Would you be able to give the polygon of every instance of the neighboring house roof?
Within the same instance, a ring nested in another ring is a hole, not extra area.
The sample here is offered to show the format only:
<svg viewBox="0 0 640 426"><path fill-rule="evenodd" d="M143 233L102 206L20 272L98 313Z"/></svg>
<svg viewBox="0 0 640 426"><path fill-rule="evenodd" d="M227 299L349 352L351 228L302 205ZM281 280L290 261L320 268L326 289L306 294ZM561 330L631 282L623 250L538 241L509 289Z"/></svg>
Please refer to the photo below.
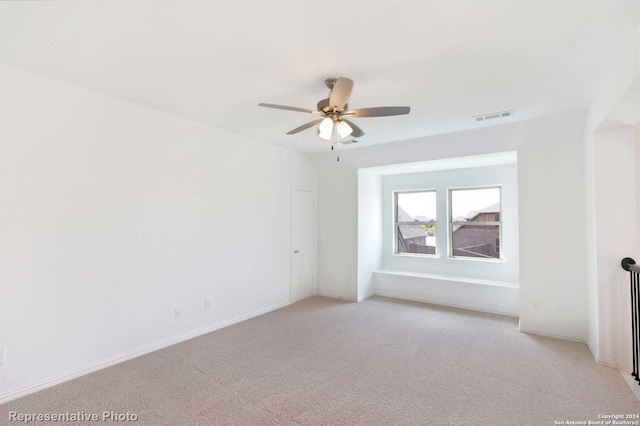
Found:
<svg viewBox="0 0 640 426"><path fill-rule="evenodd" d="M465 222L467 219L463 216L458 216L452 219L453 222ZM455 233L459 227L463 225L454 225L453 228L453 232Z"/></svg>
<svg viewBox="0 0 640 426"><path fill-rule="evenodd" d="M408 239L418 238L427 236L427 232L419 225L398 225L403 238Z"/></svg>
<svg viewBox="0 0 640 426"><path fill-rule="evenodd" d="M479 214L486 213L499 213L500 211L500 203L496 203L476 211L469 212L464 218L468 221L473 221Z"/></svg>
<svg viewBox="0 0 640 426"><path fill-rule="evenodd" d="M455 222L471 222L475 220L480 214L487 213L500 213L500 203L496 203L476 211L469 212L465 217L461 216L458 216L452 219ZM464 225L453 225L453 231L454 233L459 230L459 228L466 226Z"/></svg>
<svg viewBox="0 0 640 426"><path fill-rule="evenodd" d="M410 222L415 221L415 219L405 211L402 207L398 205L397 208L397 216L398 222Z"/></svg>
<svg viewBox="0 0 640 426"><path fill-rule="evenodd" d="M402 207L398 205L397 207L398 211L397 210L398 220L400 222L412 222L416 221L416 222L420 221L425 222L431 221L435 221L435 219L424 216L418 216L414 217L407 213Z"/></svg>
<svg viewBox="0 0 640 426"><path fill-rule="evenodd" d="M410 239L424 237L427 235L426 231L416 224L417 225L398 225L403 238L406 239ZM402 207L398 206L398 222L410 222L420 220L413 217L406 212Z"/></svg>

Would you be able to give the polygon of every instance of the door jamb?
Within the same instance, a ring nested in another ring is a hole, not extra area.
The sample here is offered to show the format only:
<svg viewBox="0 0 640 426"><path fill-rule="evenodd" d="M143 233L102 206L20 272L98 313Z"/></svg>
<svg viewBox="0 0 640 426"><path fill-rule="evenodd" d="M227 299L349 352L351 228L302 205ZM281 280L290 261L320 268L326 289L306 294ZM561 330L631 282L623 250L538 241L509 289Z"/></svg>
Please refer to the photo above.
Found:
<svg viewBox="0 0 640 426"><path fill-rule="evenodd" d="M312 193L314 205L313 206L313 242L312 246L313 250L313 262L312 285L312 294L317 296L317 215L317 194L315 188L295 185L291 185L290 204L290 245L289 249L290 265L290 275L289 302L293 303L293 291L294 279L293 274L294 258L293 260L294 252L293 229L294 223L293 219L294 195L295 191L304 191Z"/></svg>

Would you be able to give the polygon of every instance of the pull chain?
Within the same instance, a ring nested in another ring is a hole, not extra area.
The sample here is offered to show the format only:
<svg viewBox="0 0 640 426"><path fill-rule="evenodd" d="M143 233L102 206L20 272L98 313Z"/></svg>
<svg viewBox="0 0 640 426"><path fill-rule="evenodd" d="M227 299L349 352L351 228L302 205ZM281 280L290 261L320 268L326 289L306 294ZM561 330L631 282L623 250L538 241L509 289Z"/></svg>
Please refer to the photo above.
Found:
<svg viewBox="0 0 640 426"><path fill-rule="evenodd" d="M338 152L340 143L340 137L338 131L336 122L334 120L330 139L331 141L331 151L335 151L336 153L336 161L339 162L340 160L339 154Z"/></svg>
<svg viewBox="0 0 640 426"><path fill-rule="evenodd" d="M335 145L336 157L337 162L341 161L340 160L338 149L339 151L339 144L336 143L339 141L339 138L337 126L336 122L334 120L334 125L332 135L332 144L331 148L333 152L334 148Z"/></svg>

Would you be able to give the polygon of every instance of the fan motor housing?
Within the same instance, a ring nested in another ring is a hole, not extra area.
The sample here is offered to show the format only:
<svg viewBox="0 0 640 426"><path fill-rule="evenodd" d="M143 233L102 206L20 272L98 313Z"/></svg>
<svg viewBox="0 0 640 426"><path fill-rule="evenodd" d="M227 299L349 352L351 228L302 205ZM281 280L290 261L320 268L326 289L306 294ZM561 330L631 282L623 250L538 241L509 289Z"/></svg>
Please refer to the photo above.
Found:
<svg viewBox="0 0 640 426"><path fill-rule="evenodd" d="M317 103L317 107L318 111L328 112L331 111L330 104L330 98L327 98L322 100ZM342 110L344 111L348 110L348 104L345 104Z"/></svg>

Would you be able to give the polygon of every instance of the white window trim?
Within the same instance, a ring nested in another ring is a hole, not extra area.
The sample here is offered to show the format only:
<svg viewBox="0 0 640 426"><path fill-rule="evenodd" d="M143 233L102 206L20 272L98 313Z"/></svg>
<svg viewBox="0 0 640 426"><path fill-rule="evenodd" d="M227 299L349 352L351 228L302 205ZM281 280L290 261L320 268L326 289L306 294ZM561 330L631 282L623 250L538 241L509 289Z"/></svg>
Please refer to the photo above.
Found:
<svg viewBox="0 0 640 426"><path fill-rule="evenodd" d="M423 221L401 222L397 221L398 213L398 194L433 192L436 196L436 215L437 213L438 196L437 189L413 189L409 190L393 190L393 214L392 218L394 231L393 234L393 255L400 256L424 258L439 258L437 232L435 236L436 240L435 250L435 254L408 253L398 252L398 239L399 225L424 225L431 226L435 225L437 230L438 225L437 220L437 216L435 221Z"/></svg>
<svg viewBox="0 0 640 426"><path fill-rule="evenodd" d="M447 226L448 228L447 232L448 258L456 260L469 261L490 262L499 263L504 262L503 225L502 223L503 219L502 207L503 203L502 196L503 190L501 185L488 185L484 186L447 188L448 220ZM453 228L457 225L463 225L470 226L469 222L452 221L453 217L452 206L452 192L461 190L492 189L495 188L499 189L500 217L500 221L480 222L473 222L472 226L498 226L500 245L499 258L487 258L475 257L453 256Z"/></svg>

